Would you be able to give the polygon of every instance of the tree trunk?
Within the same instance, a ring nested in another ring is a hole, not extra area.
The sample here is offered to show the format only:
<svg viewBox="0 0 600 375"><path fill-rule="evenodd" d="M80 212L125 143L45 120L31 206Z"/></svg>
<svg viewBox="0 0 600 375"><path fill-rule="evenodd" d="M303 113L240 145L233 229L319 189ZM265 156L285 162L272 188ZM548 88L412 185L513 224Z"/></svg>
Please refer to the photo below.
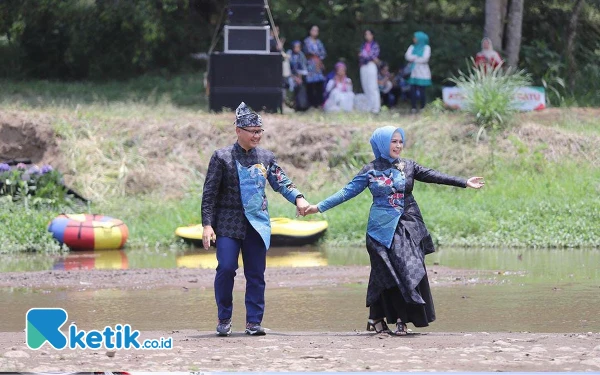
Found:
<svg viewBox="0 0 600 375"><path fill-rule="evenodd" d="M502 13L503 15L502 4L506 1L502 0L486 0L485 7L485 18L484 35L491 39L492 44L496 50L501 50L502 44L502 34L503 30L502 21Z"/></svg>
<svg viewBox="0 0 600 375"><path fill-rule="evenodd" d="M506 51L507 59L507 63L509 67L517 67L519 59L519 54L521 45L522 33L522 24L523 18L524 0L511 0L508 18Z"/></svg>
<svg viewBox="0 0 600 375"><path fill-rule="evenodd" d="M575 42L577 31L577 24L579 15L584 4L586 0L576 0L575 3L570 20L568 28L566 49L567 69L568 89L573 92L575 85L576 61L574 57L574 52Z"/></svg>

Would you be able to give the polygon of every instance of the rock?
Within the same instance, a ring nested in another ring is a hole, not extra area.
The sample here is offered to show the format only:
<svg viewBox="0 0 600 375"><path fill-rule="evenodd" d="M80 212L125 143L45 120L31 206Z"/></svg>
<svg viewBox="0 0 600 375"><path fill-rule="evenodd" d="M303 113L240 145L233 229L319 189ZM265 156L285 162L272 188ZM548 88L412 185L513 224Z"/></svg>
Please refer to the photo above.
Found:
<svg viewBox="0 0 600 375"><path fill-rule="evenodd" d="M110 350L112 351L107 351L106 354L106 356L111 357L111 358L115 356L116 352L115 350Z"/></svg>

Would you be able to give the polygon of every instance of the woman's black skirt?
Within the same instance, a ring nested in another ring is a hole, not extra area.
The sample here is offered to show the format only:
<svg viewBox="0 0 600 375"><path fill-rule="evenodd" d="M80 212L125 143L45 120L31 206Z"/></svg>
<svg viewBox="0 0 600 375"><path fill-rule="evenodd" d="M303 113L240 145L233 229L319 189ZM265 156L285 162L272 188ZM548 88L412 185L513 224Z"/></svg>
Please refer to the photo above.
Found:
<svg viewBox="0 0 600 375"><path fill-rule="evenodd" d="M366 306L371 308L371 319L380 318L385 316L389 324L395 323L399 317L403 323L412 323L417 327L425 327L435 320L435 312L424 261L425 253L425 247L433 245L429 235L417 244L412 241L409 234L400 221L395 231L391 248L387 248L367 235L367 249L370 256L371 270L367 292Z"/></svg>

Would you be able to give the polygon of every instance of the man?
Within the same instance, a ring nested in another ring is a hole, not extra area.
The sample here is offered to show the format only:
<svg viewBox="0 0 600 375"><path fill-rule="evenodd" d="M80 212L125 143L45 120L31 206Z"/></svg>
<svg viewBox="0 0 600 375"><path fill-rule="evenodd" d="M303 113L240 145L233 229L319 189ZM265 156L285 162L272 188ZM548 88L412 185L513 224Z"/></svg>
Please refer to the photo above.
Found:
<svg viewBox="0 0 600 375"><path fill-rule="evenodd" d="M246 312L246 333L250 335L265 335L265 330L261 327L264 311L266 252L270 244L270 221L265 193L265 187L267 182L290 202L295 203L299 214L303 216L309 205L300 192L277 164L273 153L258 147L263 133L261 117L252 111L242 102L236 110L236 125L237 143L215 151L210 160L205 182L202 202L203 248L208 249L211 240L216 240L216 254L218 263L214 286L218 313L217 336L228 336L231 332L234 278L238 267L238 257L241 249L247 286L245 298Z"/></svg>

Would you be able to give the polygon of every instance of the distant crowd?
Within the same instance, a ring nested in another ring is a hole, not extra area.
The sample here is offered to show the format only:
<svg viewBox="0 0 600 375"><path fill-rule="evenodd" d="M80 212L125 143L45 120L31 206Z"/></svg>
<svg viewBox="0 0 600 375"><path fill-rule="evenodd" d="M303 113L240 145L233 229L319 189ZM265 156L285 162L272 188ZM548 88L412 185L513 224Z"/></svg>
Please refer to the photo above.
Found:
<svg viewBox="0 0 600 375"><path fill-rule="evenodd" d="M375 39L372 30L364 30L364 39L357 57L360 65L360 81L363 93L355 94L352 81L347 75L347 67L343 61L336 62L333 70L327 72L323 61L327 56L326 48L319 38L319 27L315 24L310 28L309 35L302 41L296 40L291 43L291 47L285 54L283 74L285 87L290 93L293 108L297 111L304 111L310 108L322 108L325 112L353 111L353 110L376 113L380 112L382 106L393 107L400 101L410 102L412 112L416 113L426 105L426 88L432 84L429 63L431 52L428 35L420 30L414 33L412 43L405 52L406 63L393 72L385 61L380 60L380 45ZM481 51L475 56L475 63L494 67L503 64L501 57L493 48L489 38L483 38ZM284 52L283 44L285 40L275 37L279 34L277 26L271 33L271 52Z"/></svg>

